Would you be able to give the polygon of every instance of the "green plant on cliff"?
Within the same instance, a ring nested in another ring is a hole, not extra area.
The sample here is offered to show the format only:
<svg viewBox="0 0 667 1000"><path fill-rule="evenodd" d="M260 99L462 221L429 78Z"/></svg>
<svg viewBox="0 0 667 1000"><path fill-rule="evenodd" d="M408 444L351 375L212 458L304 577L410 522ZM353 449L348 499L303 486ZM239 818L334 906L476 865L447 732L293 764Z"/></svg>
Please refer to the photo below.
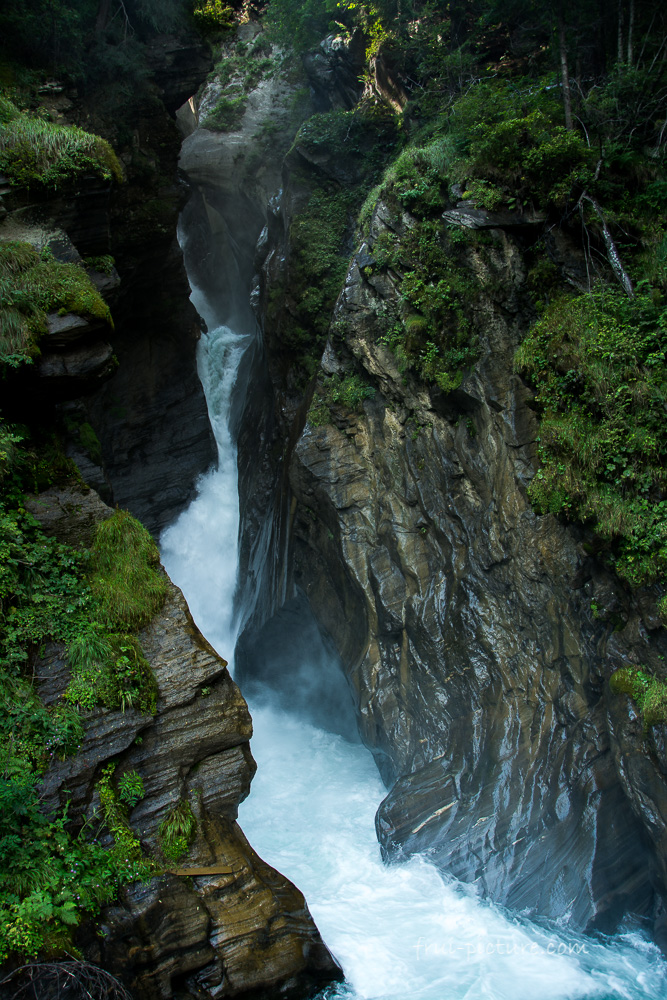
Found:
<svg viewBox="0 0 667 1000"><path fill-rule="evenodd" d="M111 851L70 822L66 808L48 817L40 809L40 779L51 763L76 751L84 732L77 702L87 709L101 702L117 708L131 705L143 711L155 710L156 684L136 638L127 631L148 619L164 599L165 585L155 566L155 546L140 525L122 512L114 512L109 526L99 525L91 556L47 536L38 521L25 508L25 489L33 483L39 463L25 430L0 422L0 960L27 958L72 947L71 934L78 924L114 897L120 884L148 877L155 869L137 850L134 835L124 828ZM35 684L35 664L49 641L67 649L73 677L67 698L45 705ZM136 778L130 773L119 780L118 798L131 805L140 790ZM123 812L112 809L106 794L107 811L117 818ZM118 545L118 565L113 565L112 546Z"/></svg>
<svg viewBox="0 0 667 1000"><path fill-rule="evenodd" d="M92 624L89 628L77 634L68 645L68 659L72 672L72 678L65 695L68 701L85 709L90 709L99 704L112 708L134 708L146 714L154 714L156 709L157 689L155 678L136 638L128 634L110 634Z"/></svg>
<svg viewBox="0 0 667 1000"><path fill-rule="evenodd" d="M308 414L308 420L312 426L321 426L331 421L332 408L341 408L345 411L360 412L362 408L364 400L372 398L375 394L375 389L369 385L358 375L354 374L342 376L336 374L320 379L317 390L314 394Z"/></svg>
<svg viewBox="0 0 667 1000"><path fill-rule="evenodd" d="M70 184L88 174L92 174L106 181L113 179L122 183L123 175L120 163L108 142L75 126L65 126L53 123L35 114L21 110L7 95L0 95L0 169L7 177L12 186L29 188L35 186L57 189Z"/></svg>
<svg viewBox="0 0 667 1000"><path fill-rule="evenodd" d="M206 116L202 122L202 127L215 131L222 132L232 131L241 121L244 115L246 106L246 100L244 96L232 97L222 95L218 100L215 106Z"/></svg>
<svg viewBox="0 0 667 1000"><path fill-rule="evenodd" d="M339 111L313 115L299 130L293 147L306 160L331 162L336 165L330 170L304 167L298 172L304 204L293 220L289 230L288 290L276 286L270 291L268 317L270 324L279 323L281 344L294 354L309 375L321 355L333 308L348 269L355 214L400 138L395 119L385 108L362 105L351 112Z"/></svg>
<svg viewBox="0 0 667 1000"><path fill-rule="evenodd" d="M188 799L182 799L171 810L159 826L159 837L162 850L168 862L175 863L189 848L196 834L197 822Z"/></svg>
<svg viewBox="0 0 667 1000"><path fill-rule="evenodd" d="M459 386L466 370L473 366L478 356L478 343L467 314L476 293L475 284L470 271L466 269L465 252L467 244L453 241L445 225L439 220L416 220L400 235L386 230L372 247L374 262L370 267L369 276L376 272L388 270L401 277L398 309L378 316L377 327L378 339L392 350L398 360L399 370L404 371L411 367L422 378L447 393ZM389 183L402 183L402 173L398 172Z"/></svg>
<svg viewBox="0 0 667 1000"><path fill-rule="evenodd" d="M116 765L112 763L103 768L101 777L96 786L100 801L104 823L114 839L114 844L110 852L112 859L122 873L125 869L136 878L144 878L156 873L156 864L143 856L140 842L129 825L127 799L121 796L122 778L118 783L118 788L115 787L114 777Z"/></svg>
<svg viewBox="0 0 667 1000"><path fill-rule="evenodd" d="M129 512L118 510L98 525L90 552L89 587L99 603L99 614L102 621L113 627L138 628L146 624L162 606L167 592L166 578L160 568L159 550L149 533Z"/></svg>
<svg viewBox="0 0 667 1000"><path fill-rule="evenodd" d="M193 20L198 29L205 35L217 35L229 31L235 23L235 10L221 0L195 0L192 10Z"/></svg>
<svg viewBox="0 0 667 1000"><path fill-rule="evenodd" d="M113 326L109 308L92 283L83 268L71 263L63 263L56 260L48 249L38 251L27 242L0 240L0 364L14 367L30 361L39 351L39 339L47 331L47 314L58 311L71 312L82 316L95 317Z"/></svg>
<svg viewBox="0 0 667 1000"><path fill-rule="evenodd" d="M645 285L633 299L618 290L609 289L577 297L561 298L552 304L532 329L517 354L516 365L536 388L536 400L541 408L539 468L530 486L530 495L538 511L554 513L587 523L609 546L608 556L619 575L634 587L667 579L667 425L665 421L667 394L664 372L667 344L667 308Z"/></svg>
<svg viewBox="0 0 667 1000"><path fill-rule="evenodd" d="M649 675L642 668L624 667L615 671L609 681L612 694L626 694L634 700L641 713L645 731L653 725L663 725L667 723L667 683L654 676Z"/></svg>

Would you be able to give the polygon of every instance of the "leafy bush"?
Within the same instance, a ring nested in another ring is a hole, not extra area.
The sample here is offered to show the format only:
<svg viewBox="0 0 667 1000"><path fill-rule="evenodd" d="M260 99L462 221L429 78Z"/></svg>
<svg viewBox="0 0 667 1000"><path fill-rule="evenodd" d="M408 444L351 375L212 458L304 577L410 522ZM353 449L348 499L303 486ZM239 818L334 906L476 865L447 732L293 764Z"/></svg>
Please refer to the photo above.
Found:
<svg viewBox="0 0 667 1000"><path fill-rule="evenodd" d="M133 807L144 797L144 789L143 780L136 770L132 770L124 773L118 780L117 784L119 799L131 807Z"/></svg>
<svg viewBox="0 0 667 1000"><path fill-rule="evenodd" d="M193 18L196 26L202 33L208 35L229 31L234 26L234 9L220 0L195 0L193 8Z"/></svg>
<svg viewBox="0 0 667 1000"><path fill-rule="evenodd" d="M562 298L548 307L517 352L516 365L536 388L536 399L542 410L539 453L540 465L529 489L536 509L589 523L597 534L611 543L611 559L618 573L633 586L657 582L667 576L667 427L664 419L667 400L664 372L667 343L667 311L650 293L641 292L631 300L620 291L609 290L574 298Z"/></svg>
<svg viewBox="0 0 667 1000"><path fill-rule="evenodd" d="M466 242L453 242L441 221L423 220L414 224L401 236L385 231L371 249L376 262L372 270L389 268L402 275L400 313L378 317L379 340L391 349L396 356L401 371L413 367L425 381L435 383L443 392L450 392L461 384L464 374L478 359L478 346L466 315L466 307L474 295L474 286L457 254L466 247Z"/></svg>
<svg viewBox="0 0 667 1000"><path fill-rule="evenodd" d="M127 634L110 634L91 629L80 633L68 644L68 660L72 669L72 679L65 696L69 702L89 710L98 704L111 708L133 707L147 714L154 714L156 710L157 688L155 678L136 638Z"/></svg>
<svg viewBox="0 0 667 1000"><path fill-rule="evenodd" d="M0 105L0 117L3 127L0 133L0 170L6 174L12 186L21 187L41 186L59 188L87 174L94 174L106 181L113 179L120 183L123 179L122 167L108 142L75 126L57 125L31 113L19 110L9 97L3 96Z"/></svg>
<svg viewBox="0 0 667 1000"><path fill-rule="evenodd" d="M96 787L99 795L105 824L114 839L114 845L110 852L111 858L125 880L136 880L148 877L156 873L155 863L142 857L141 844L133 832L128 820L128 809L126 804L120 800L113 783L116 764L112 763L103 768L101 778Z"/></svg>
<svg viewBox="0 0 667 1000"><path fill-rule="evenodd" d="M57 262L47 248L39 252L26 242L1 240L0 245L0 362L14 367L29 361L39 352L38 340L47 330L46 314L61 310L79 315L99 318L113 326L109 308L82 268L74 264Z"/></svg>

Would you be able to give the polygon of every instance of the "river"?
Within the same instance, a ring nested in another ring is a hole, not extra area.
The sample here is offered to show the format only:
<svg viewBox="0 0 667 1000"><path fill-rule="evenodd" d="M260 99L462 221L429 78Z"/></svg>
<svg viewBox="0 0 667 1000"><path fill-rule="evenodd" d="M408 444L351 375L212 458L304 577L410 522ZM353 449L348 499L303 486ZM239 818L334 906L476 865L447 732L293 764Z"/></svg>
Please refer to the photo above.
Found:
<svg viewBox="0 0 667 1000"><path fill-rule="evenodd" d="M329 988L322 997L361 1000L605 1000L664 999L667 995L667 967L657 947L632 928L612 938L590 938L569 932L566 926L551 925L507 912L479 898L474 888L446 878L423 857L388 866L382 863L374 827L374 814L385 792L369 750L275 707L268 693L250 705L255 728L251 748L259 767L248 799L241 806L239 820L250 842L265 860L291 879L304 893L323 938L346 972L346 983ZM162 559L173 581L182 588L199 628L221 655L230 660L236 639L232 610L237 580L239 518L236 449L229 430L229 414L239 363L252 337L219 324L202 293L195 291L192 300L211 331L200 338L197 361L218 448L218 466L202 476L194 502L161 536Z"/></svg>

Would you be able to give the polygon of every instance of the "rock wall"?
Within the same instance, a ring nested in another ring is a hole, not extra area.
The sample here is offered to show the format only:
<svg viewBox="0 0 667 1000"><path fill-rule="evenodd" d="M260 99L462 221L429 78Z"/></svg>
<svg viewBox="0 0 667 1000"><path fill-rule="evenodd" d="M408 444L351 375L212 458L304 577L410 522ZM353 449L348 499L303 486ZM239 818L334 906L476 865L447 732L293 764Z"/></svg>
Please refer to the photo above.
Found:
<svg viewBox="0 0 667 1000"><path fill-rule="evenodd" d="M252 725L246 704L221 659L195 627L180 590L171 584L163 609L138 636L158 685L157 713L153 718L130 707L124 711L97 708L84 715L85 737L77 755L53 764L41 785L44 807L55 808L69 801L69 818L76 823L98 821L102 813L97 788L104 766L113 761L117 776L134 769L142 778L145 795L130 813L130 822L146 850L161 858L159 826L175 805L188 800L197 819L197 836L178 868L193 875L166 873L146 883L126 887L117 905L105 907L96 934L86 927L78 943L87 957L123 980L138 1000L169 1000L173 997L284 996L306 996L341 973L322 942L300 891L256 855L236 822L238 804L247 796L255 766L249 747ZM79 546L89 545L96 523L112 513L93 492L49 490L30 504L49 534ZM61 647L52 643L35 666L38 691L48 705L60 700L70 678Z"/></svg>
<svg viewBox="0 0 667 1000"><path fill-rule="evenodd" d="M484 241L467 243L465 268L476 284L472 312L481 357L460 388L447 396L403 369L383 338L380 317L399 302L400 269L373 271L375 244L388 232L404 232L418 221L379 202L354 258L337 304L320 375L359 373L377 390L358 414L333 405L330 422L316 426L306 420L313 385L298 401L280 353L279 336L266 320L266 339L275 398L270 433L241 440L240 464L266 467L264 493L241 492L246 524L258 524L257 511L272 489L275 524L265 562L271 569L254 618L240 641L237 661L250 676L261 645L255 637L268 607L274 633L285 605L304 594L322 630L339 652L356 703L360 729L390 790L376 817L378 834L386 859L425 850L442 868L507 906L573 922L576 927L612 930L626 913L646 917L663 937L664 847L667 786L661 726L645 733L629 699L611 694L607 680L614 669L628 662L656 668L667 650L663 629L650 612L653 594L625 592L595 558L580 531L534 513L525 491L535 468L537 425L528 388L514 371L513 354L534 317L525 288L524 248L534 241L540 219L501 218L452 204L444 214L452 227L484 229ZM577 282L582 259L565 231L550 239L548 253L565 278ZM264 255L264 305L286 246L278 241ZM276 238L290 229L289 178ZM251 545L246 542L246 572L256 574Z"/></svg>
<svg viewBox="0 0 667 1000"><path fill-rule="evenodd" d="M121 80L83 98L73 92L44 96L44 109L61 122L75 123L110 140L121 157L126 182L109 186L88 179L54 197L47 192L4 192L5 217L0 224L0 238L27 239L40 248L48 244L59 259L112 255L116 262L117 287L102 289L112 308L115 327L103 333L83 327L64 344L44 344L40 362L12 379L6 396L5 417L32 421L41 414L52 425L54 403L92 426L101 445L101 457L86 455L73 439L69 449L86 479L102 491L107 500L133 512L156 535L192 498L196 477L213 461L215 453L204 398L196 373L195 352L200 330L198 317L188 300L189 288L176 235L177 220L188 190L176 174L181 135L170 113L196 89L210 66L210 53L199 44L159 38L150 49L153 78L136 85L130 95Z"/></svg>

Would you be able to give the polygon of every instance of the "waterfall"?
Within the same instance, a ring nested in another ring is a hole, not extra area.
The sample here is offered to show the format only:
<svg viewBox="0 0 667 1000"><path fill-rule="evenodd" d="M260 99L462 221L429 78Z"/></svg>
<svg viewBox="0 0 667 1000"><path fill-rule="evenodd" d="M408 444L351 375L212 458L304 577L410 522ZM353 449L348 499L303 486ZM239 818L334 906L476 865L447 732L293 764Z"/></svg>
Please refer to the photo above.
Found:
<svg viewBox="0 0 667 1000"><path fill-rule="evenodd" d="M659 999L667 996L667 968L658 949L632 928L612 938L594 938L570 933L567 928L509 913L478 898L475 888L447 879L423 857L390 866L382 865L374 828L374 814L385 792L369 751L274 706L268 694L250 706L254 722L252 750L259 766L249 797L241 807L239 821L258 854L302 888L322 936L346 972L346 983L325 990L325 998L404 1000L619 1000ZM253 337L221 323L203 294L195 291L192 299L209 328L199 345L198 362L218 448L218 466L200 479L196 500L161 537L162 559L173 580L182 588L199 628L220 653L230 660L236 636L232 613L237 570L238 499L235 443L228 427L239 365Z"/></svg>

